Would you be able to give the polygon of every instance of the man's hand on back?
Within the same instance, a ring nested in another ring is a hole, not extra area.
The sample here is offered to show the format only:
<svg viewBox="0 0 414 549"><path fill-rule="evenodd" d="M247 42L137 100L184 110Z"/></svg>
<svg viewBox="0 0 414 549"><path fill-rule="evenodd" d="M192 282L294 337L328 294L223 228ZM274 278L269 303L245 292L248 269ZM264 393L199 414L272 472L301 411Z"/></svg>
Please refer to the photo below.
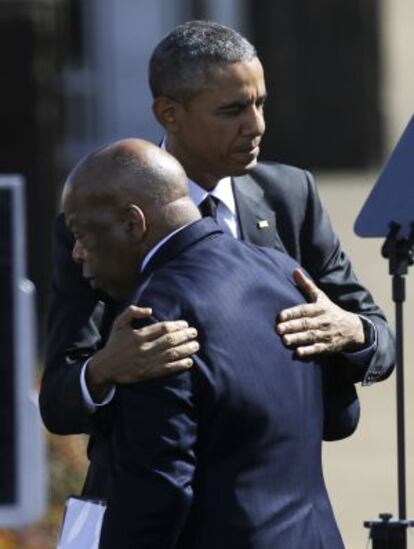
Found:
<svg viewBox="0 0 414 549"><path fill-rule="evenodd" d="M293 274L294 280L310 303L297 306L281 311L277 318L276 325L276 331L282 336L282 340L287 347L294 348L299 357L306 357L324 353L347 352L353 352L362 348L365 343L364 332L362 322L359 316L342 309L331 301L324 292L319 289L302 271L296 269Z"/></svg>
<svg viewBox="0 0 414 549"><path fill-rule="evenodd" d="M183 320L159 322L136 330L131 326L132 320L147 318L152 314L151 309L131 306L115 319L110 336L104 348L97 352L92 358L86 369L86 380L90 394L95 402L101 402L114 384L128 384L166 375L190 368L194 364L190 356L199 350L199 346L196 340L197 332L194 328L189 327L187 322Z"/></svg>

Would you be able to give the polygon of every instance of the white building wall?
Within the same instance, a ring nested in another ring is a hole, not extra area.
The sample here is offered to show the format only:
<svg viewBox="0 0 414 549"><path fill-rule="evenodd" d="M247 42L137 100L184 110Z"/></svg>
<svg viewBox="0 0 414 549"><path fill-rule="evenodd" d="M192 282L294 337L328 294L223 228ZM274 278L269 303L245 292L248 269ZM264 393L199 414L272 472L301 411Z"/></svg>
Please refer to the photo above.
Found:
<svg viewBox="0 0 414 549"><path fill-rule="evenodd" d="M169 28L176 24L176 15L180 10L180 2L167 2L160 0L125 0L121 2L116 0L94 0L88 8L94 13L88 18L91 23L90 44L94 75L96 104L95 109L96 137L97 141L109 141L123 137L137 135L151 139L156 139L159 131L152 115L150 95L147 78L147 68L151 52L156 44Z"/></svg>

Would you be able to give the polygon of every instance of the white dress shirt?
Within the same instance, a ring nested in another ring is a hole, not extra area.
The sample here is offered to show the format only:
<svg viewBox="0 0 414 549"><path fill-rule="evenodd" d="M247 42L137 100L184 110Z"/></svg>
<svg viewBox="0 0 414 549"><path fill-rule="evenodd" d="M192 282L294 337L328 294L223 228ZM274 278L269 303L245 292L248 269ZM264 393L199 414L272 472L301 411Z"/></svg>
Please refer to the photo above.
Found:
<svg viewBox="0 0 414 549"><path fill-rule="evenodd" d="M236 205L230 177L227 177L220 180L210 194L217 199L217 222L221 229L239 240L240 237L240 231L237 218ZM188 182L189 188L189 195L198 208L209 193L189 178Z"/></svg>

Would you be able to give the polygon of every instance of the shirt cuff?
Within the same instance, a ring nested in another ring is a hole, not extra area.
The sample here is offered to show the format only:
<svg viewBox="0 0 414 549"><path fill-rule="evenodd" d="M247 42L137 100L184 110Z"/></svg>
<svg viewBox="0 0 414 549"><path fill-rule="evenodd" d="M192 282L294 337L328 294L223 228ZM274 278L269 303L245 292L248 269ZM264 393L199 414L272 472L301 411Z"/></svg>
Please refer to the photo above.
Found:
<svg viewBox="0 0 414 549"><path fill-rule="evenodd" d="M84 364L81 371L80 380L81 390L84 402L89 413L93 413L100 407L105 406L110 403L113 398L115 394L115 385L111 388L108 394L102 402L98 403L94 402L89 392L86 381L86 369L88 366L91 359L88 359Z"/></svg>
<svg viewBox="0 0 414 549"><path fill-rule="evenodd" d="M353 352L346 352L342 353L347 359L350 362L357 365L362 365L368 363L372 357L377 348L377 330L373 322L368 318L364 316L359 315L361 319L364 324L364 333L368 335L367 339L366 346L360 350Z"/></svg>

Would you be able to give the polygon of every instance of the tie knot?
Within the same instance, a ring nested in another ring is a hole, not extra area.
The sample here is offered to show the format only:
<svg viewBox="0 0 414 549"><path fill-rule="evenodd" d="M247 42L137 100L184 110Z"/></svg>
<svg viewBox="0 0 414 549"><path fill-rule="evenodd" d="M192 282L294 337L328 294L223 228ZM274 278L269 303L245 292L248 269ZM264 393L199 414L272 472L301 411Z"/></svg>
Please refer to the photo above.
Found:
<svg viewBox="0 0 414 549"><path fill-rule="evenodd" d="M218 200L214 195L208 194L199 206L199 210L202 216L203 217L210 216L217 222L217 214Z"/></svg>

